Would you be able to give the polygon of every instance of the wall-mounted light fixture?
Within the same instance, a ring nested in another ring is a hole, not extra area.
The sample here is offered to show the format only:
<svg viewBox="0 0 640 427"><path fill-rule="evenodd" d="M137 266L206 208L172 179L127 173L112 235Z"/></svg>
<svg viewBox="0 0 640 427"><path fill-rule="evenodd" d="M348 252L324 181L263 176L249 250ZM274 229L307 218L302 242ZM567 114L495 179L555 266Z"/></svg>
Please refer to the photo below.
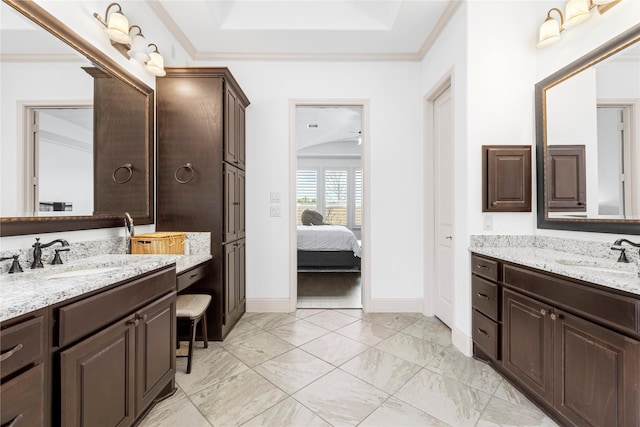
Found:
<svg viewBox="0 0 640 427"><path fill-rule="evenodd" d="M164 68L164 60L158 51L158 46L152 43L148 44L140 26L136 25L129 26L129 21L123 13L121 6L117 3L110 3L106 10L104 19L94 12L93 15L99 22L107 28L107 33L110 37L112 46L125 57L133 59L145 64L145 69L155 75L160 77L166 75ZM117 7L116 11L110 12L113 7ZM138 30L135 34L131 35L133 30ZM150 49L154 46L154 50Z"/></svg>
<svg viewBox="0 0 640 427"><path fill-rule="evenodd" d="M561 10L557 8L553 8L548 11L546 19L540 27L538 47L543 47L554 43L560 40L560 35L565 29L576 26L586 21L591 18L593 9L596 9L601 15L622 0L568 0L565 6L564 16ZM559 20L551 16L554 11L558 14Z"/></svg>

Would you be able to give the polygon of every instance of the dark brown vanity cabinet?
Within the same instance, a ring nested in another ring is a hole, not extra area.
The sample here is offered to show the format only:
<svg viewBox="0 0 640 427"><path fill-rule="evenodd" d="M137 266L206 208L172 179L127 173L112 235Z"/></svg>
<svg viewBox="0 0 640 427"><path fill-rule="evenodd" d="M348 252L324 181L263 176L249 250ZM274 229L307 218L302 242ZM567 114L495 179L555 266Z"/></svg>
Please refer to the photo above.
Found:
<svg viewBox="0 0 640 427"><path fill-rule="evenodd" d="M60 426L130 426L140 417L160 394L172 392L175 372L175 268L163 270L93 296L77 301L54 310L59 316L59 326L56 339L62 343L59 353L60 382L59 386ZM75 325L75 319L86 316L82 325Z"/></svg>
<svg viewBox="0 0 640 427"><path fill-rule="evenodd" d="M640 426L640 298L497 260L488 260L496 262L501 272L502 352L501 360L489 359L490 363L530 397L564 425L579 426ZM477 338L474 333L474 352L477 357L484 353L476 354Z"/></svg>
<svg viewBox="0 0 640 427"><path fill-rule="evenodd" d="M482 147L483 171L483 212L531 212L531 146L520 146L502 145L490 146L486 145Z"/></svg>
<svg viewBox="0 0 640 427"><path fill-rule="evenodd" d="M0 397L0 425L5 426L43 426L49 424L46 383L49 377L47 358L47 310L41 310L21 317L3 322L0 331L0 370L1 374Z"/></svg>
<svg viewBox="0 0 640 427"><path fill-rule="evenodd" d="M472 334L474 345L474 353L483 359L487 357L496 360L500 360L500 329L499 292L500 286L498 282L498 263L492 260L473 255L471 260L472 264L472 305L473 309L472 316Z"/></svg>
<svg viewBox="0 0 640 427"><path fill-rule="evenodd" d="M245 111L249 101L227 68L198 67L178 68L168 67L166 76L157 80L157 116L158 138L157 216L156 227L157 231L178 231L211 232L212 267L208 276L192 286L190 291L208 293L213 297L207 315L209 339L223 340L245 311L245 273L244 269L245 225Z"/></svg>

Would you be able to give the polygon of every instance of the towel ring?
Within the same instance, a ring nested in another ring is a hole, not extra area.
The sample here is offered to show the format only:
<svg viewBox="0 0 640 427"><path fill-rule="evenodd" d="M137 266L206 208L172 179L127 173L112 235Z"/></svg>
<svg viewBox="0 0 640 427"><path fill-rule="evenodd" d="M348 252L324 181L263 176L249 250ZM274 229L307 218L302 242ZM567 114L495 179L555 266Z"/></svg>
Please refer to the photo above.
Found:
<svg viewBox="0 0 640 427"><path fill-rule="evenodd" d="M118 184L123 184L128 182L132 178L133 172L133 167L131 163L126 163L121 166L115 169L112 175L112 180ZM121 169L127 169L128 171L128 175L126 179L125 180L119 181L116 177L117 172Z"/></svg>
<svg viewBox="0 0 640 427"><path fill-rule="evenodd" d="M185 163L187 164L183 165L176 169L174 176L175 180L179 183L182 184L190 183L195 176L195 172L191 163ZM189 172L190 172L190 177L189 175L188 179L182 180L178 178L178 172L183 169Z"/></svg>

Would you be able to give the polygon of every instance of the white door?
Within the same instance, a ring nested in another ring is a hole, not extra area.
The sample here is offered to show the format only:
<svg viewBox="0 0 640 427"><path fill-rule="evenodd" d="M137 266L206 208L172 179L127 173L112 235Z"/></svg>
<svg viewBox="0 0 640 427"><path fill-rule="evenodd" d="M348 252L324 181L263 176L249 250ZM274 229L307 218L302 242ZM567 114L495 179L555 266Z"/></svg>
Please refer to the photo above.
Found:
<svg viewBox="0 0 640 427"><path fill-rule="evenodd" d="M453 321L453 218L454 209L453 186L453 121L450 88L448 88L433 102L434 162L435 194L434 200L435 235L434 286L435 291L434 314L447 325L451 328Z"/></svg>

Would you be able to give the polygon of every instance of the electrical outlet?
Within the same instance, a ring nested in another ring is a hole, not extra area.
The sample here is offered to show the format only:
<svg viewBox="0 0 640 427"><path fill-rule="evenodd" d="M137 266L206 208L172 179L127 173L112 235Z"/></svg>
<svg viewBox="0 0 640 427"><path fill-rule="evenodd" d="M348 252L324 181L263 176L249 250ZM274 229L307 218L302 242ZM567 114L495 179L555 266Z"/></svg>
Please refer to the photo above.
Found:
<svg viewBox="0 0 640 427"><path fill-rule="evenodd" d="M276 205L271 205L270 208L270 216L273 217L280 217L281 215L281 210L280 206Z"/></svg>

